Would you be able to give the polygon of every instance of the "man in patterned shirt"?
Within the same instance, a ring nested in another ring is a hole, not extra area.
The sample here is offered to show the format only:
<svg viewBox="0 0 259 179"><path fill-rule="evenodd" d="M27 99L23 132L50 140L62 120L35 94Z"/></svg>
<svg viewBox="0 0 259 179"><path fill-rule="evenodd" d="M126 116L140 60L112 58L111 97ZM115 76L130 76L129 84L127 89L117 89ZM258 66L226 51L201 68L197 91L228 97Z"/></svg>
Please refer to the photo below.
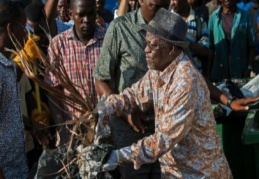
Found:
<svg viewBox="0 0 259 179"><path fill-rule="evenodd" d="M129 87L143 77L148 69L145 59L144 49L146 44L141 25L149 22L153 18L159 7L169 8L170 0L140 0L141 7L137 10L133 11L115 19L111 22L109 27L105 36L103 47L95 67L94 75L96 82L96 89L99 96L122 92L125 88ZM132 112L132 114L125 117L111 116L110 124L112 132L112 136L114 143L117 148L125 147L154 132L153 125L153 116L152 110L148 112L140 112L137 110ZM143 165L138 171L134 170L132 164L125 165L121 167L121 172L124 178L150 178L155 177L160 178L158 163L150 165ZM228 104L233 110L248 110L247 104L255 101L259 99L245 99L233 100L229 98L210 83L208 81L208 86L210 90L212 98L216 101L218 101L224 104ZM121 119L127 119L132 125L133 121L138 121L139 117L145 124L145 133L136 132L124 121Z"/></svg>
<svg viewBox="0 0 259 179"><path fill-rule="evenodd" d="M105 171L113 170L117 165L133 161L135 170L145 163L152 163L159 159L162 172L162 178L222 178L226 179L233 178L226 159L221 149L219 137L216 131L216 124L211 107L209 91L205 81L202 76L193 65L183 50L190 45L185 41L187 29L187 25L181 16L163 9L159 9L154 19L150 21L148 25L141 25L147 31L146 38L146 49L145 47L146 59L149 69L144 77L130 88L125 89L120 95L110 95L101 108L101 102L98 106L98 113L107 116L119 112L130 114L134 107L144 111L153 106L155 110L155 133L127 147L112 151L107 162L102 166Z"/></svg>
<svg viewBox="0 0 259 179"><path fill-rule="evenodd" d="M85 91L90 94L92 94L97 102L94 83L92 75L94 66L99 54L102 44L105 33L105 29L100 27L95 24L96 16L96 6L94 0L74 0L70 2L72 17L74 21L74 26L68 30L58 35L51 41L48 52L51 62L55 62L55 58L58 56L61 57L63 64L70 79L82 96L85 98ZM55 100L58 106L63 106L64 112L59 109L52 104L51 105L52 110L57 112L52 112L52 114L55 114L54 119L56 123L62 123L66 120L70 120L74 118L67 112L71 112L78 117L82 114L70 107L66 106ZM49 77L52 84L61 90L63 90L60 85L56 78L50 73ZM66 140L60 143L66 142L68 134L64 134L63 133L64 137L61 136L61 140ZM95 103L91 105L94 107Z"/></svg>
<svg viewBox="0 0 259 179"><path fill-rule="evenodd" d="M103 94L109 95L112 93L118 93L130 86L144 76L144 75L148 69L146 64L144 51L145 45L145 40L144 31L140 25L150 21L154 16L159 7L168 8L169 6L170 0L140 0L141 8L126 14L125 16L121 16L113 20L110 25L105 36L103 47L102 49L95 68L94 75L96 83L96 89L99 96ZM130 115L122 117L113 116L111 121L112 137L114 143L117 148L128 146L142 138L151 134L154 132L154 122L153 109L146 112L141 112L137 110ZM159 164L157 161L156 163L142 166L140 170L136 171L131 163L120 168L123 178L141 178L139 179L148 178L156 178L160 179L160 173ZM121 119L132 120L136 120L136 118L140 118L143 123L144 121L145 129L145 133L140 132L136 132L124 121Z"/></svg>
<svg viewBox="0 0 259 179"><path fill-rule="evenodd" d="M13 49L15 48L12 43L9 34L14 34L19 42L23 45L26 35L25 27L26 21L26 17L24 12L17 2L13 2L8 0L1 0L0 3L0 178L13 178L26 179L28 175L28 169L27 165L24 141L24 129L21 112L19 97L19 84L17 78L17 72L14 63L11 59L11 53L4 48Z"/></svg>

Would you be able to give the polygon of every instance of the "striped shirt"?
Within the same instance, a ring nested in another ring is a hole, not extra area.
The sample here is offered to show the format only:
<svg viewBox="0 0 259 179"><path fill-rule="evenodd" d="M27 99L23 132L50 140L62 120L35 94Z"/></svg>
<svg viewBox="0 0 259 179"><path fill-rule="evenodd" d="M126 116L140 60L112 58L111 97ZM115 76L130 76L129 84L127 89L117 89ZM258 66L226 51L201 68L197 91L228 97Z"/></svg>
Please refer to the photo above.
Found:
<svg viewBox="0 0 259 179"><path fill-rule="evenodd" d="M188 24L188 29L186 37L189 42L192 43L199 43L207 47L209 47L208 34L208 30L207 23L201 17L196 15L194 10L191 7L190 12L190 14L186 20L187 26Z"/></svg>
<svg viewBox="0 0 259 179"><path fill-rule="evenodd" d="M204 21L204 19L194 13L196 12L191 8L190 9L190 14L188 18L186 20L188 27L186 38L190 43L198 43L208 48L209 48L208 29L208 27L206 21ZM202 67L202 64L200 59L194 54L192 54L192 59L194 64L197 68L197 69L201 71Z"/></svg>
<svg viewBox="0 0 259 179"><path fill-rule="evenodd" d="M208 48L209 48L208 29L208 27L206 21L204 21L204 19L197 15L196 16L195 12L190 5L190 13L186 21L188 28L186 36L186 40L190 42L191 43L198 43ZM192 61L197 69L201 71L202 65L200 59L195 55L190 52L187 53L191 53L190 55L188 54L191 58Z"/></svg>
<svg viewBox="0 0 259 179"><path fill-rule="evenodd" d="M95 33L92 39L85 45L80 41L77 38L74 33L74 27L73 27L66 31L56 36L51 42L48 51L49 56L51 63L55 62L57 56L61 57L62 62L70 79L74 85L76 89L77 89L84 99L92 93L95 103L97 101L93 77L93 70L101 49L105 33L105 29L97 26L96 27ZM49 79L54 87L60 84L59 82L52 73L49 73ZM64 105L64 109L67 109L78 117L82 114L70 107ZM66 119L71 119L71 116L67 115ZM68 93L68 90L63 92ZM92 104L93 108L95 104Z"/></svg>

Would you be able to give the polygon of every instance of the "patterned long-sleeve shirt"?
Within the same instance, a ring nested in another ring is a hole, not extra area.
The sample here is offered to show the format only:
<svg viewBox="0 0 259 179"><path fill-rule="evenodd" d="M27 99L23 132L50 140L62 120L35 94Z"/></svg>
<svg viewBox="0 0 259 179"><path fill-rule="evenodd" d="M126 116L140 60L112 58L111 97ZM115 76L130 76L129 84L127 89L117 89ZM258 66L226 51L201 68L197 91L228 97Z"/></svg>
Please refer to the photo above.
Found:
<svg viewBox="0 0 259 179"><path fill-rule="evenodd" d="M105 33L105 29L98 26L97 25L94 36L85 46L81 41L76 38L74 31L74 27L56 36L51 42L49 48L49 53L48 51L50 61L53 63L57 60L56 57L60 57L64 66L68 76L75 87L79 92L84 99L86 96L92 94L96 101L96 95L94 82L93 77L93 70L99 56L100 50L101 49ZM48 77L51 82L53 86L58 86L59 82L55 76L49 72ZM78 117L80 116L80 113L71 107L64 106L64 109L67 109ZM65 118L70 119L70 115ZM96 104L92 104L93 107ZM64 92L67 93L67 91Z"/></svg>
<svg viewBox="0 0 259 179"><path fill-rule="evenodd" d="M17 77L14 66L13 62L9 59L7 59L4 55L0 53L0 162L0 167L3 171L5 178L8 179L14 178L25 179L27 178L28 171L26 159L24 140L24 130L20 106L19 85L17 81Z"/></svg>
<svg viewBox="0 0 259 179"><path fill-rule="evenodd" d="M108 98L106 104L106 114L110 114L115 111L122 111L129 114L133 108L138 107L142 110L146 110L152 105L154 105L155 111L155 132L154 134L144 138L131 146L120 149L120 152L126 154L129 161L133 162L136 169L145 163L151 163L159 159L164 178L233 178L226 159L221 149L219 138L216 131L216 124L211 107L208 88L202 76L192 64L189 60L187 55L182 54L177 58L162 72L151 70L138 82L131 87L126 89L119 95L113 95Z"/></svg>

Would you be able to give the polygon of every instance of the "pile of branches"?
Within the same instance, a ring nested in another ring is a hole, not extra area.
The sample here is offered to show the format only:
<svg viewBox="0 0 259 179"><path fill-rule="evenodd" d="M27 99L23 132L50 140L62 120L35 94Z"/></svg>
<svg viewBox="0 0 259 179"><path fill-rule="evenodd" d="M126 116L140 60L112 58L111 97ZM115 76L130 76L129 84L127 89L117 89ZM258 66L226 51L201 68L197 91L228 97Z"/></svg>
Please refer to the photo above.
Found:
<svg viewBox="0 0 259 179"><path fill-rule="evenodd" d="M74 85L71 81L63 64L60 56L55 56L55 63L51 63L48 59L42 52L37 45L30 34L28 36L29 40L25 43L30 43L31 50L27 51L17 40L13 34L9 34L9 35L15 46L15 50L11 50L15 55L20 57L20 61L22 65L24 73L52 96L54 96L64 104L71 107L83 115L75 120L68 121L60 125L64 125L72 127L70 139L66 145L52 149L45 149L39 161L38 170L38 178L76 178L79 174L81 178L92 178L92 173L90 176L91 171L88 166L94 163L91 159L93 155L97 156L94 151L101 151L101 156L96 164L100 165L104 160L105 156L112 150L112 146L98 142L101 140L95 140L93 139L98 137L95 135L95 129L97 121L96 116L93 112L94 96L88 92L84 91L86 97L84 98L77 89L78 87ZM45 75L45 71L52 73L59 82L60 86L67 92L65 93L47 82L47 80L38 75ZM101 172L101 168L97 167L94 176L100 176L97 178L109 178L105 172ZM109 129L107 134L107 132L100 134L106 137L109 135ZM79 77L84 78L86 74ZM77 67L82 64L76 64ZM99 139L104 137L98 136ZM83 89L83 85L79 87ZM77 115L71 114L75 117ZM42 173L40 177L39 173ZM36 55L36 60L34 59Z"/></svg>

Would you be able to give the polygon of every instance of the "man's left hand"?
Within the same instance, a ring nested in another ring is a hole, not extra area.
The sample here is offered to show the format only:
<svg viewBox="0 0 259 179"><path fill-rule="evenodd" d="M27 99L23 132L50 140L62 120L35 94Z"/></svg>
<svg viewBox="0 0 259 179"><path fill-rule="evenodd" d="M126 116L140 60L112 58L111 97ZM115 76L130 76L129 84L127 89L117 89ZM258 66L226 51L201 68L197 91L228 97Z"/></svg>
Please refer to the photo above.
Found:
<svg viewBox="0 0 259 179"><path fill-rule="evenodd" d="M141 122L141 116L139 112L135 111L131 114L126 116L125 118L127 122L132 128L133 130L137 132L141 132L144 133L145 131L144 127Z"/></svg>
<svg viewBox="0 0 259 179"><path fill-rule="evenodd" d="M237 99L233 101L232 102L230 106L232 110L237 111L244 111L249 110L249 104L251 104L255 102L259 101L259 97L251 97L247 98Z"/></svg>

